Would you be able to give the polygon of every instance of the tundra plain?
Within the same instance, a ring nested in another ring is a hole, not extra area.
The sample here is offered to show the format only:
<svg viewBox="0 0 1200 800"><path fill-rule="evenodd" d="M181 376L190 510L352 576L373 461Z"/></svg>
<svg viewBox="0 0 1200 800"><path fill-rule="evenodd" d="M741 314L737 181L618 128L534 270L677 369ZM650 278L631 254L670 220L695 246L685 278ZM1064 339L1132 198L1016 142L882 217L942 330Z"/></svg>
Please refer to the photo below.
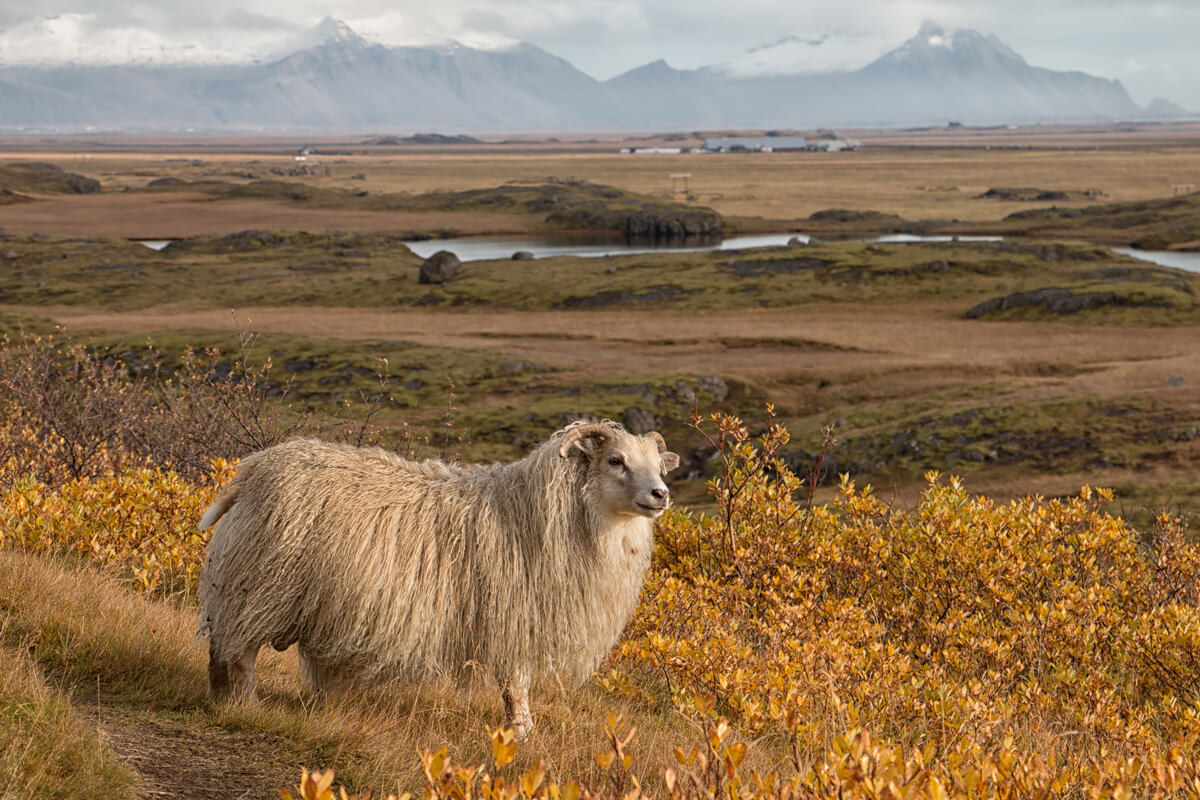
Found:
<svg viewBox="0 0 1200 800"><path fill-rule="evenodd" d="M1130 241L1141 228L1097 219L1044 240L1020 235L1004 243L867 244L833 241L789 253L679 254L468 263L459 281L430 289L415 283L417 260L397 241L404 236L547 233L539 215L456 198L422 206L393 198L580 179L668 202L710 207L725 216L727 229L870 233L896 219L991 231L1012 212L1155 201L1200 182L1200 124L852 133L866 144L858 152L637 155L616 153L618 146L695 146L695 135L440 146L366 145L359 141L68 139L11 141L0 164L40 160L99 180L96 194L45 193L0 207L0 224L12 240L4 300L10 311L41 317L120 347L229 345L238 326L267 334L277 363L310 403L345 401L368 390L375 356L404 363L403 342L423 348L418 370L393 377L394 412L424 424L444 414L449 385L471 458L507 457L572 413L650 417L687 440L689 411L728 408L752 419L770 401L793 430L795 466L804 469L825 425L834 425L840 448L826 462L903 497L912 497L929 467L965 474L972 489L1002 496L1072 493L1082 483L1114 486L1126 512L1144 517L1160 505L1196 510L1200 410L1200 320L1193 300L1197 278L1060 240ZM1063 285L1090 292L1115 290L1121 301L1071 314L1030 307L965 320L966 310L991 298ZM309 231L313 236L253 246L226 237L247 229ZM205 236L171 257L123 240ZM1071 199L1039 202L1026 192L980 197L996 188L1053 191ZM860 212L828 222L808 218L826 208ZM690 197L673 194L671 175L689 174ZM691 474L704 475L699 442L686 440L695 452ZM693 480L679 495L699 501L702 482ZM233 192L257 181L275 181L264 190ZM1200 214L1189 205L1177 230Z"/></svg>
<svg viewBox="0 0 1200 800"><path fill-rule="evenodd" d="M691 416L733 412L756 434L768 426L768 403L791 437L778 453L822 503L836 498L841 472L903 514L923 498L929 470L961 476L968 492L1004 501L1029 495L1074 499L1084 485L1116 490L1106 509L1148 532L1160 510L1183 515L1186 537L1197 538L1200 489L1200 275L1146 263L1107 249L1146 237L1186 250L1200 237L1200 124L850 133L866 147L850 153L621 155L619 146L694 146L694 135L424 146L365 145L358 139L217 141L90 137L14 138L0 145L0 324L6 334L65 335L144 374L180 369L189 350L212 348L226 365L253 331L251 360L271 362L264 388L279 403L319 415L370 413L384 443L467 460L513 459L576 415L607 417L660 430L685 462L670 479L677 503L700 512L715 507L706 485L720 477L720 459ZM303 692L292 655L265 657L262 704L209 706L202 696L204 661L187 598L150 599L128 591L128 578L66 560L3 551L0 573L0 653L15 665L7 693L69 732L84 787L56 779L56 743L36 776L17 773L28 760L7 762L16 796L135 795L273 797L299 766L343 765L354 787L378 792L415 789L423 779L412 749L457 741L466 763L488 763L483 726L499 719L486 691L384 686L323 706ZM804 247L469 262L443 285L422 285L406 237L592 235L597 231L549 222L540 200L519 191L545 185L599 220L606 210L709 207L723 216L726 231L805 232L819 239ZM596 721L616 708L638 724L639 766L655 776L671 765L675 735L709 730L676 712L671 678L646 665L643 685L592 685L577 696L548 692L534 706L544 725L517 762L523 770L545 757L551 775L610 780L592 757L607 745ZM1022 718L1019 748L1100 758L1099 736L1065 737L1060 718ZM26 183L3 170L25 162L47 163L99 182L87 193ZM998 233L1006 240L876 243L861 238L908 226L915 230ZM752 740L746 764L763 772L789 762L784 735L769 728ZM198 515L203 497L185 487L159 488L159 501L172 520ZM58 512L63 519L88 502L135 508L119 487L88 489ZM935 724L909 720L891 734L918 748L939 739ZM813 717L823 732L851 722L832 706ZM18 486L4 520L17 519L26 499ZM131 239L179 239L157 252ZM674 193L672 176L687 173L689 193Z"/></svg>

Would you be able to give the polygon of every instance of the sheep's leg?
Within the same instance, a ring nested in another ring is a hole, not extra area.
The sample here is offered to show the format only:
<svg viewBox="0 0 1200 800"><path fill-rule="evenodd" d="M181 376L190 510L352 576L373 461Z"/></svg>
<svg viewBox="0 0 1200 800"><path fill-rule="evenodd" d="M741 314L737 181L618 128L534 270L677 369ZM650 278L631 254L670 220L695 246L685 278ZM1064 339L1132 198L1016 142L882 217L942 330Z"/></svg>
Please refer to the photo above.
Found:
<svg viewBox="0 0 1200 800"><path fill-rule="evenodd" d="M229 664L218 657L216 645L210 642L209 653L209 665L208 669L209 683L209 697L213 700L219 700L229 695L231 690L229 668Z"/></svg>
<svg viewBox="0 0 1200 800"><path fill-rule="evenodd" d="M255 684L255 664L260 645L254 644L246 648L240 657L228 663L228 670L229 690L235 698L247 698L253 696Z"/></svg>
<svg viewBox="0 0 1200 800"><path fill-rule="evenodd" d="M533 722L529 707L529 688L530 682L528 676L522 673L518 673L509 679L502 691L506 715L506 725L513 729L518 740L524 740L533 727Z"/></svg>

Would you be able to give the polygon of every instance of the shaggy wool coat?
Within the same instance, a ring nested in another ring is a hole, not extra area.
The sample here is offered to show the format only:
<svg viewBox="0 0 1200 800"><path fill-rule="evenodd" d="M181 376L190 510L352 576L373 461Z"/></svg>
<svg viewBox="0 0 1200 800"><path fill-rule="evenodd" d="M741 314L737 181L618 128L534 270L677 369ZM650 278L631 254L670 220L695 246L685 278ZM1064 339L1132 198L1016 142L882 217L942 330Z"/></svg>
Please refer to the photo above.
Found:
<svg viewBox="0 0 1200 800"><path fill-rule="evenodd" d="M586 463L558 455L561 432L519 462L486 466L452 466L436 461L412 462L380 449L363 449L311 440L293 440L245 458L232 484L205 516L202 528L220 518L203 568L200 592L202 627L217 658L233 661L250 647L268 643L281 650L297 642L305 674L319 691L395 675L417 679L484 668L503 684L518 674L533 677L553 673L569 685L584 682L615 644L638 599L650 557L653 521L644 517L598 515L588 500Z"/></svg>

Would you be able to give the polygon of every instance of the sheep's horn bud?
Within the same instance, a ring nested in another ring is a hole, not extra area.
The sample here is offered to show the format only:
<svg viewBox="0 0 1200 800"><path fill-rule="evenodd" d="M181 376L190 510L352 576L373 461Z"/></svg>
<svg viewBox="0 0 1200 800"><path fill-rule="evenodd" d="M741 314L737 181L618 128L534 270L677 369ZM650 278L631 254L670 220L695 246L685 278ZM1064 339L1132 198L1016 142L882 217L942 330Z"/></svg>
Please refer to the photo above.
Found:
<svg viewBox="0 0 1200 800"><path fill-rule="evenodd" d="M560 444L559 451L560 457L566 457L572 444L578 440L588 437L596 437L606 440L612 437L614 430L603 424L586 424L569 428L564 434Z"/></svg>

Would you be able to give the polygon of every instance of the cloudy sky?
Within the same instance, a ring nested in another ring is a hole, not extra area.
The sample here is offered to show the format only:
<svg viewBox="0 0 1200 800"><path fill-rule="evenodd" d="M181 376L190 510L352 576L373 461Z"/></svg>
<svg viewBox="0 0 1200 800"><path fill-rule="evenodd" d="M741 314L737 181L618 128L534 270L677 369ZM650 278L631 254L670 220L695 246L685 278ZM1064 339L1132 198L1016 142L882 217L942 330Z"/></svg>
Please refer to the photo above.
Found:
<svg viewBox="0 0 1200 800"><path fill-rule="evenodd" d="M420 0L97 0L0 0L0 62L13 63L52 59L121 60L131 53L144 59L185 53L190 60L225 60L277 54L301 39L303 32L327 15L341 19L369 39L388 44L422 44L454 39L473 45L496 45L515 40L527 40L567 59L592 76L604 79L659 57L682 69L731 61L747 50L791 34L807 39L827 36L829 68L855 68L913 35L924 19L932 20L947 28L968 27L995 34L1033 64L1058 69L1076 69L1121 80L1139 103L1160 95L1200 112L1200 0L795 0Z"/></svg>

